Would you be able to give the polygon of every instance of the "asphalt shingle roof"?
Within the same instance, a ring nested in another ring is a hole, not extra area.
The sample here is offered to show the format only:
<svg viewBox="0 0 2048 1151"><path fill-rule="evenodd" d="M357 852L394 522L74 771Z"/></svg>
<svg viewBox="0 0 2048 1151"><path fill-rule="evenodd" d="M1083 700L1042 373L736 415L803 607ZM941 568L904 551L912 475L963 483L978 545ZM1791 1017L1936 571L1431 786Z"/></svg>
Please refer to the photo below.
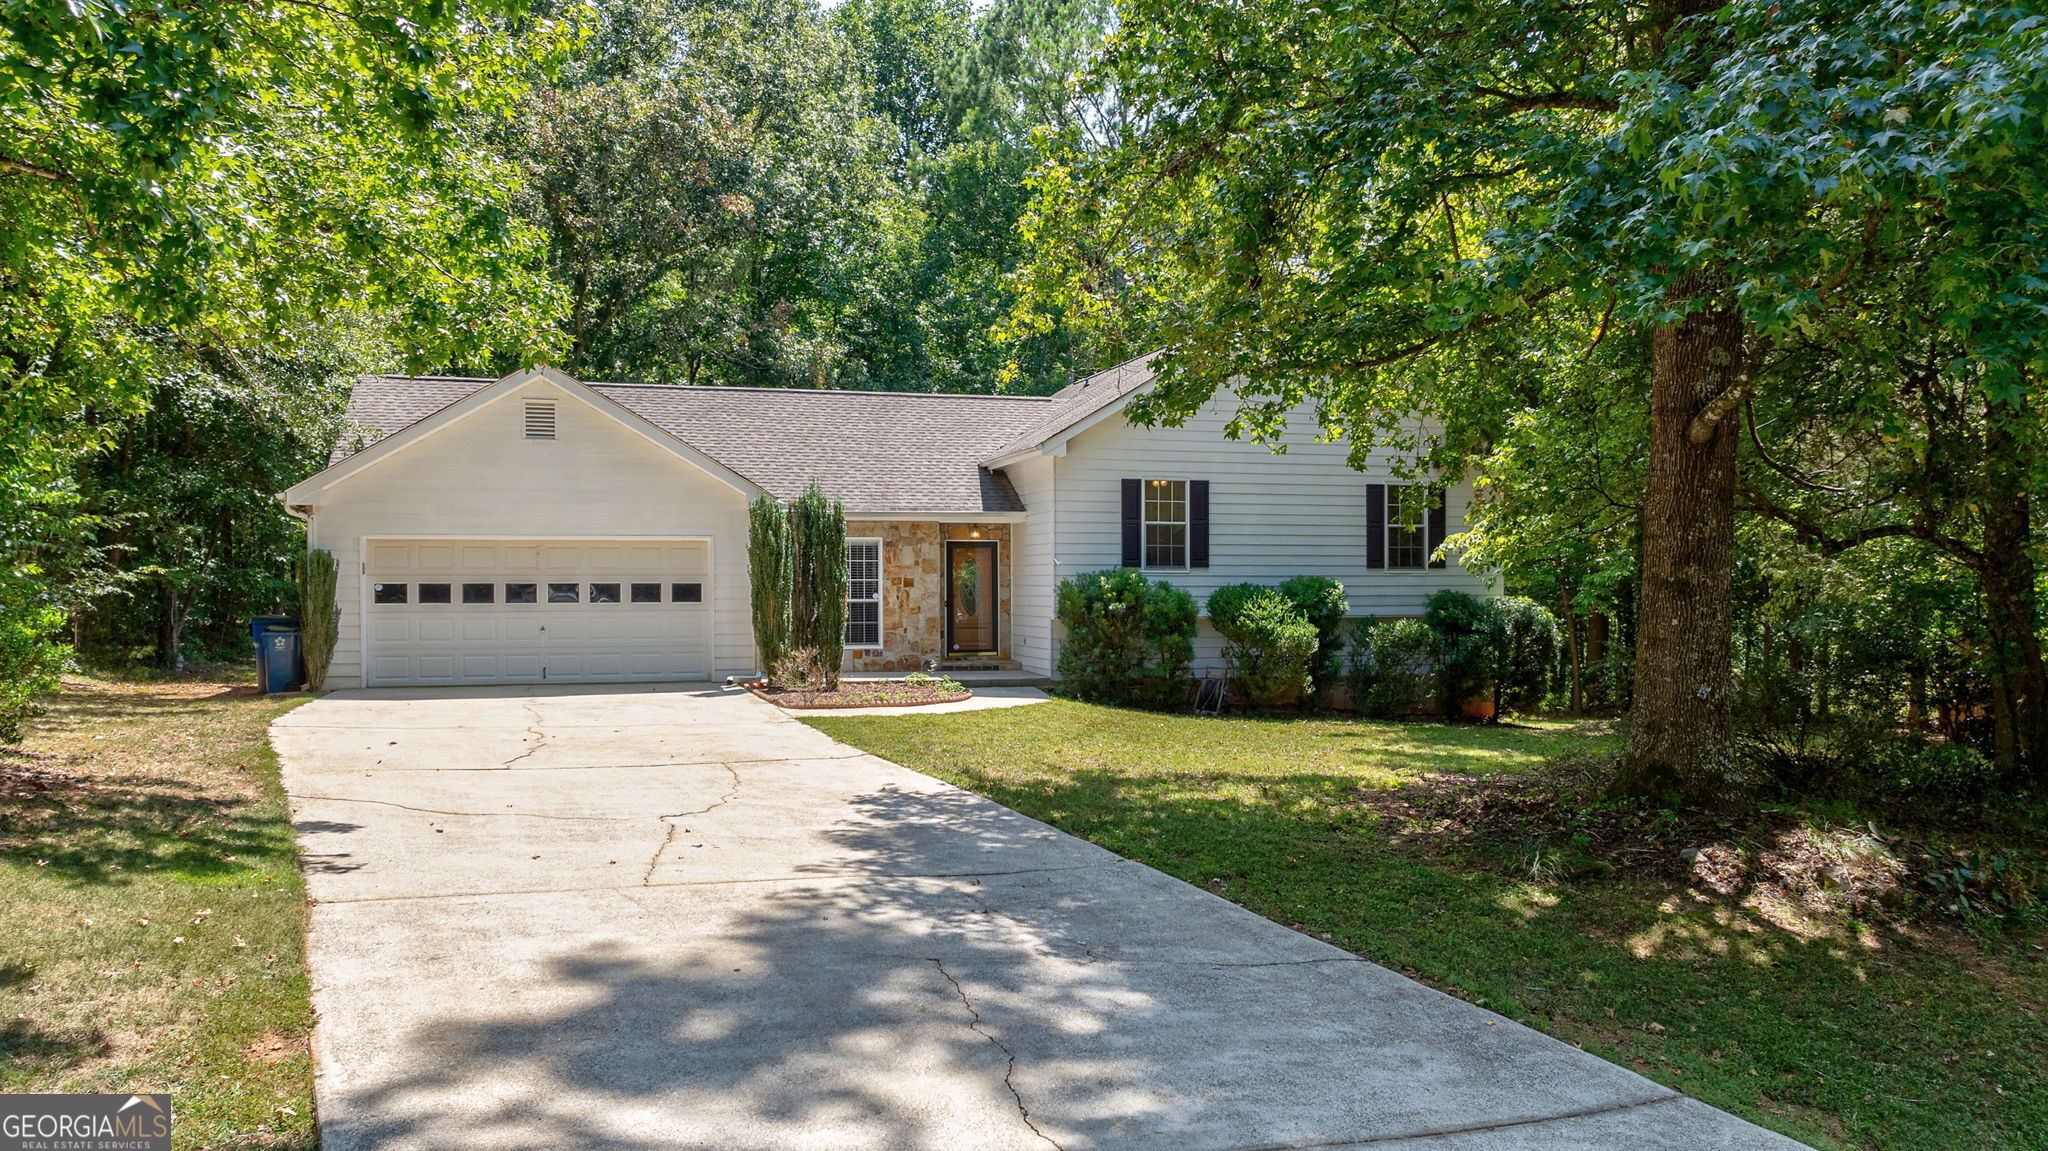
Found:
<svg viewBox="0 0 2048 1151"><path fill-rule="evenodd" d="M792 498L813 479L855 513L928 512L958 514L1022 511L1024 506L1006 477L981 465L986 461L1033 447L1150 382L1149 355L1087 378L1049 397L597 383L588 386L780 498ZM472 377L383 377L362 378L352 392L346 416L360 434L346 437L329 462L335 463L495 382Z"/></svg>
<svg viewBox="0 0 2048 1151"><path fill-rule="evenodd" d="M1127 398L1154 379L1155 375L1150 366L1154 351L1080 380L1048 397L1050 404L1038 419L984 458L995 459L1034 448L1083 420Z"/></svg>

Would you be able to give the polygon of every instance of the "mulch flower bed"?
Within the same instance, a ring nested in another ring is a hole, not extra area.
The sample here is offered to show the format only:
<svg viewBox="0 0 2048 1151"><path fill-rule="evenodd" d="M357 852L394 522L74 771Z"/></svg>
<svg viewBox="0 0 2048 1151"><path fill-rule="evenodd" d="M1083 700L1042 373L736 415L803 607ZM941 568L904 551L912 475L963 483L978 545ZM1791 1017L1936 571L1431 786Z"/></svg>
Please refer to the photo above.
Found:
<svg viewBox="0 0 2048 1151"><path fill-rule="evenodd" d="M909 684L898 681L843 681L837 690L819 691L787 688L764 683L747 684L749 690L763 699L788 709L805 709L928 705L961 701L971 698L972 692L955 683L933 684Z"/></svg>

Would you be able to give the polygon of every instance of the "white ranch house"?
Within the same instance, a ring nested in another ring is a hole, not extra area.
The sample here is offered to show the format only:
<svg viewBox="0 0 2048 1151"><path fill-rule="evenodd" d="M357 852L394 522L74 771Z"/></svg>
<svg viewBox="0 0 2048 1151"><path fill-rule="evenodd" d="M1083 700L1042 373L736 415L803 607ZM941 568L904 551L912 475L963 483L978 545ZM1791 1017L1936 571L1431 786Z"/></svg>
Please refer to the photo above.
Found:
<svg viewBox="0 0 2048 1151"><path fill-rule="evenodd" d="M347 414L362 435L282 497L339 565L340 634L327 682L333 687L708 679L757 671L747 584L747 502L762 493L789 500L813 479L848 507L850 670L907 671L927 659L1052 676L1061 636L1052 605L1056 582L1077 573L1131 565L1204 597L1217 586L1311 574L1342 580L1357 616L1416 616L1437 589L1492 590L1453 555L1431 566L1430 554L1463 520L1471 489L1454 485L1438 500L1405 485L1379 457L1363 473L1348 466L1346 447L1298 436L1283 454L1224 436L1233 401L1225 395L1178 429L1131 425L1123 410L1154 378L1142 357L1041 397L582 383L548 367L500 378L374 377L357 383ZM1204 622L1197 662L1214 664L1222 646Z"/></svg>

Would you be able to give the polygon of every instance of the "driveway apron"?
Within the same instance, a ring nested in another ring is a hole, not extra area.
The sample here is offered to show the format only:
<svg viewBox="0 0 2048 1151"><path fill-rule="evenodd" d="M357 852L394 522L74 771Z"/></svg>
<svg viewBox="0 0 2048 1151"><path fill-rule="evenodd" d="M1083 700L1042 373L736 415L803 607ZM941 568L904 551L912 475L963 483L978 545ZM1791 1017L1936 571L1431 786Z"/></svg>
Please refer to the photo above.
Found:
<svg viewBox="0 0 2048 1151"><path fill-rule="evenodd" d="M1454 999L974 795L833 741L747 694L698 684L650 687L340 691L286 714L273 727L310 883L318 1100L325 1151L571 1150L871 1151L1376 1149L1712 1151L1800 1146L1470 1004Z"/></svg>

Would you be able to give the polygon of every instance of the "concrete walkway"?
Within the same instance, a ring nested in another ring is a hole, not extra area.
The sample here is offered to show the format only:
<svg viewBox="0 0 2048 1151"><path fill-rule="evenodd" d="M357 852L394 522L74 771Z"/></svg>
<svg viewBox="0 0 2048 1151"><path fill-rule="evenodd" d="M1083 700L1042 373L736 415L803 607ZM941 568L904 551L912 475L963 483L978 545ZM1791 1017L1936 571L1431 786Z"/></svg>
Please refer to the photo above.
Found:
<svg viewBox="0 0 2048 1151"><path fill-rule="evenodd" d="M1798 1145L982 799L831 741L741 691L675 687L340 692L288 713L274 727L311 883L318 1087L324 1150L963 1151L1058 1148L1235 1151L1293 1149L1779 1149Z"/></svg>

